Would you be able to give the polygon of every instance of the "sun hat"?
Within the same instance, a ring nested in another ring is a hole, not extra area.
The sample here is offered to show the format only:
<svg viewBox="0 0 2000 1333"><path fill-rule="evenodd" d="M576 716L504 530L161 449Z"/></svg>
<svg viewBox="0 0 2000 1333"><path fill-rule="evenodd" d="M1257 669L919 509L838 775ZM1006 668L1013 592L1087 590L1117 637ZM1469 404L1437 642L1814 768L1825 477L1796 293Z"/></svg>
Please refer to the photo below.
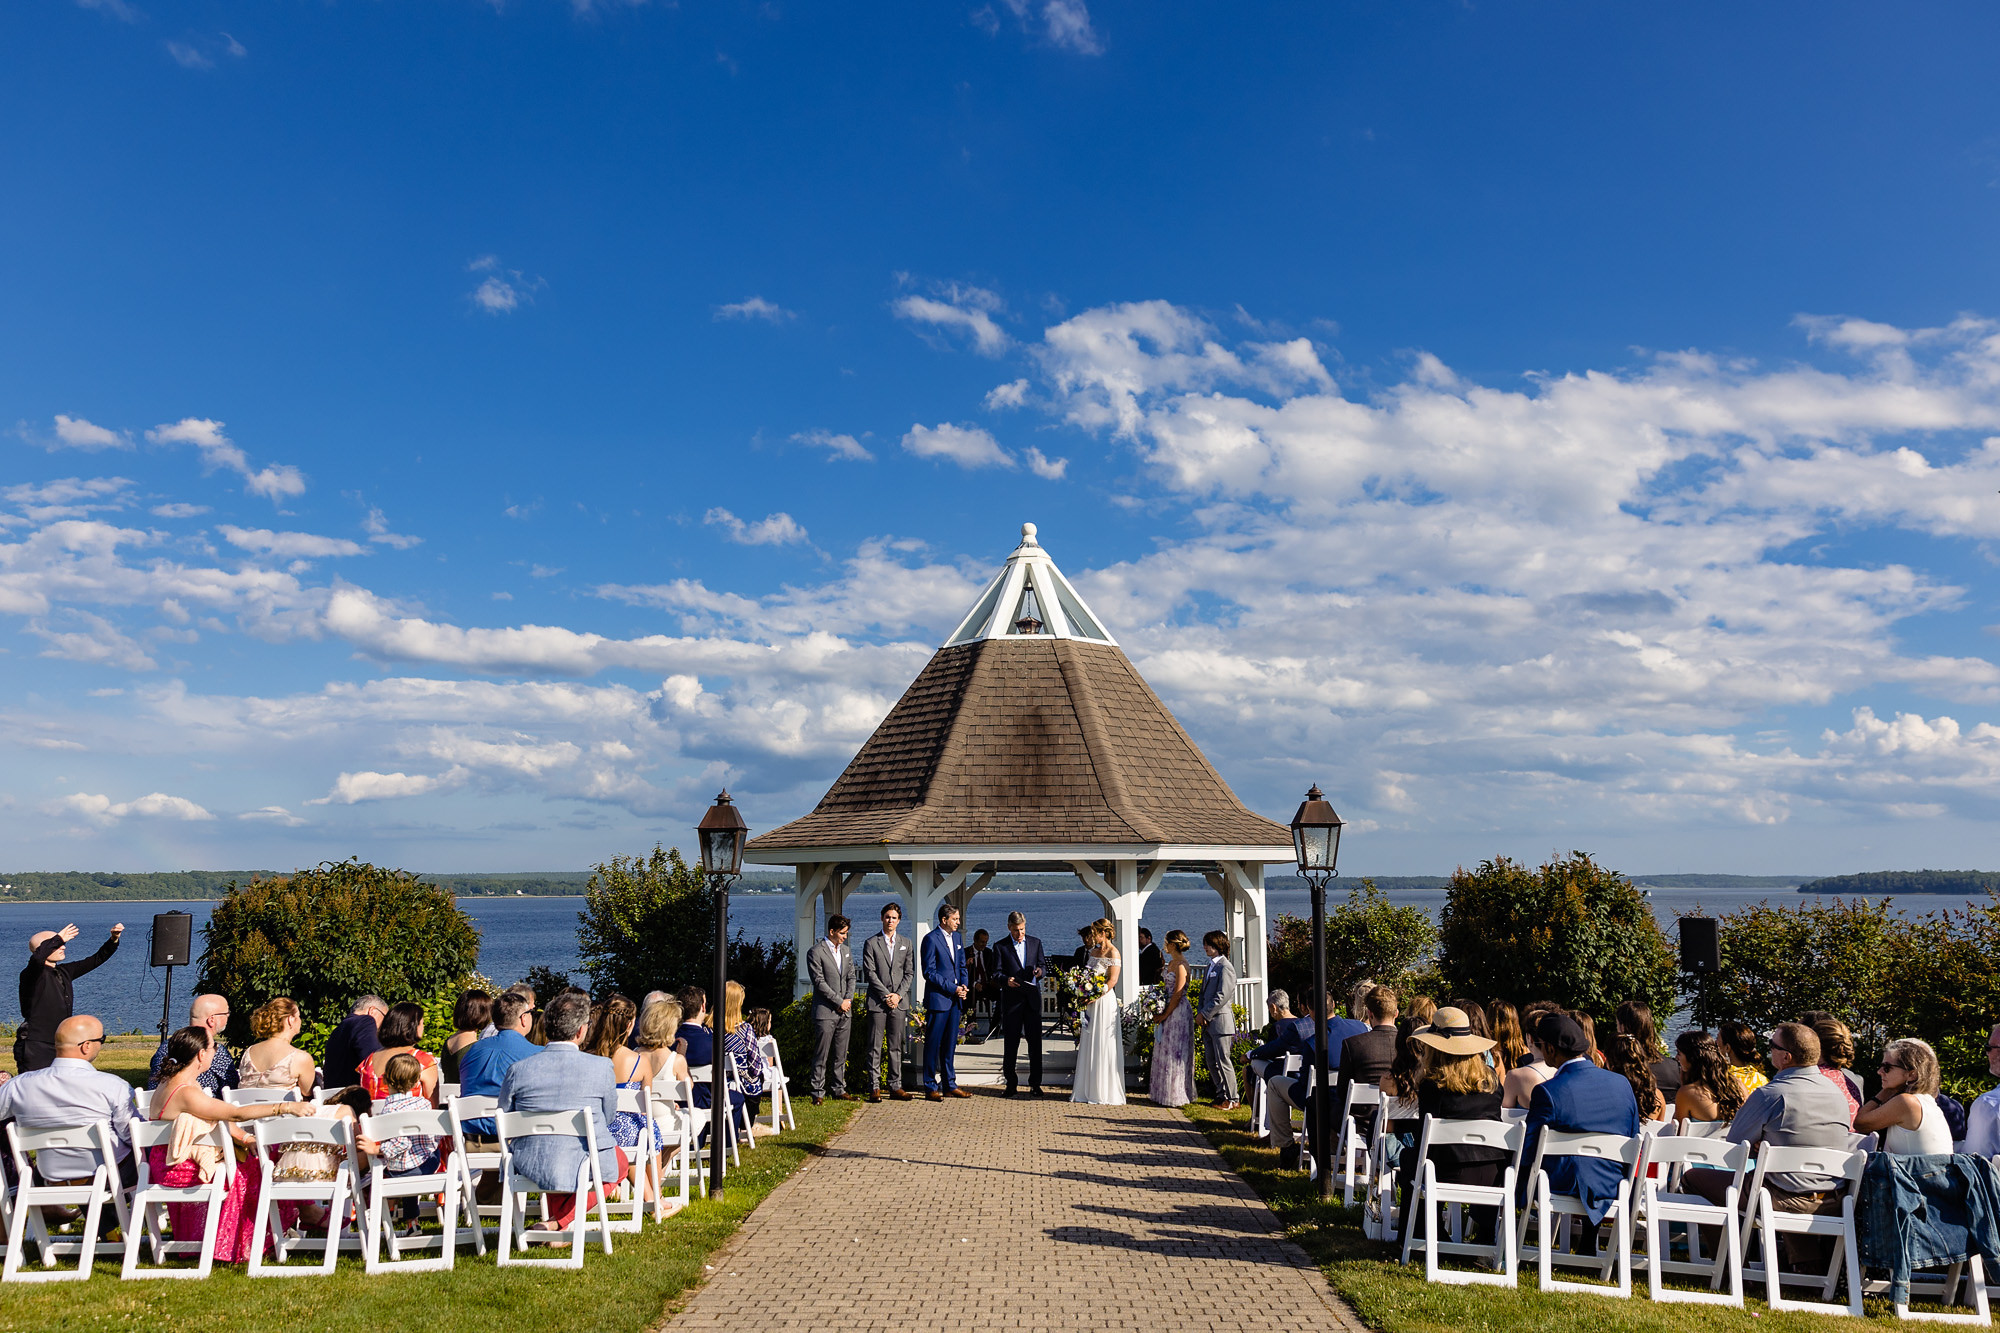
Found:
<svg viewBox="0 0 2000 1333"><path fill-rule="evenodd" d="M1412 1033L1411 1040L1423 1043L1443 1053L1453 1055L1468 1055L1486 1052L1497 1045L1494 1040L1476 1035L1472 1030L1468 1014L1457 1008L1448 1006L1435 1010L1428 1028Z"/></svg>

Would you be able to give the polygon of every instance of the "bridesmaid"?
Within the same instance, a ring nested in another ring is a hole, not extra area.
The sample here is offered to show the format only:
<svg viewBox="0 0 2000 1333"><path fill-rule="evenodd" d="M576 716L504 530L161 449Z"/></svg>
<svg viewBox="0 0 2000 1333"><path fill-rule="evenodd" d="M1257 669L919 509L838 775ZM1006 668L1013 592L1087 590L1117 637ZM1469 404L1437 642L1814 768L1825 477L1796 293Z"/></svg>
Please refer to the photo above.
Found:
<svg viewBox="0 0 2000 1333"><path fill-rule="evenodd" d="M1160 981L1167 991L1165 1006L1153 1022L1158 1027L1151 1066L1149 1096L1156 1104L1177 1108L1193 1101L1193 1033L1192 1014L1187 994L1190 971L1184 955L1192 942L1181 929L1169 930L1163 941L1168 955Z"/></svg>

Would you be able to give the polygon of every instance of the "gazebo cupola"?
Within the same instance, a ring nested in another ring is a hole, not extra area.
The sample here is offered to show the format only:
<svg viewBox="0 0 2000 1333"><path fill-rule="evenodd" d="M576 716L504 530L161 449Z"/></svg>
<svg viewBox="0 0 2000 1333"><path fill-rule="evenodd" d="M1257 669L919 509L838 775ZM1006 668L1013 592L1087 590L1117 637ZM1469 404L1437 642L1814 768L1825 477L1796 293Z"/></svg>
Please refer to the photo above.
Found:
<svg viewBox="0 0 2000 1333"><path fill-rule="evenodd" d="M1023 524L1022 540L958 626L810 813L749 842L745 861L795 867L795 907L802 968L821 898L828 913L839 912L847 893L869 872L886 875L920 935L948 898L962 906L1000 871L1070 873L1099 897L1118 929L1120 950L1136 958L1137 931L1146 901L1169 872L1200 873L1218 893L1240 976L1238 1000L1260 1015L1265 964L1264 865L1294 860L1288 828L1245 809L1038 542L1034 524ZM1126 968L1119 987L1126 1002L1137 996L1137 968Z"/></svg>

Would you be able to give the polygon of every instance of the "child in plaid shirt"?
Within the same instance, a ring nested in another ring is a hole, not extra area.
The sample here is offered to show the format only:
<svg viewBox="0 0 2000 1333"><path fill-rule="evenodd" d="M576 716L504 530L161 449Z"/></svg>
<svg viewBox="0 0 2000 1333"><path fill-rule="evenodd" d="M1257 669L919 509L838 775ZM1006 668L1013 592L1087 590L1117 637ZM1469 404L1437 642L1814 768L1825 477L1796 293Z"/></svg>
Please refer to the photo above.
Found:
<svg viewBox="0 0 2000 1333"><path fill-rule="evenodd" d="M388 1177L402 1177L434 1173L439 1169L440 1159L437 1136L429 1135L398 1135L379 1140L361 1139L358 1144L367 1155L379 1157ZM422 1072L419 1062L410 1054L399 1054L389 1059L383 1070L383 1080L390 1094L383 1102L380 1115L432 1109L431 1103L419 1088ZM402 1203L402 1216L410 1232L415 1232L419 1209L418 1200L412 1197Z"/></svg>

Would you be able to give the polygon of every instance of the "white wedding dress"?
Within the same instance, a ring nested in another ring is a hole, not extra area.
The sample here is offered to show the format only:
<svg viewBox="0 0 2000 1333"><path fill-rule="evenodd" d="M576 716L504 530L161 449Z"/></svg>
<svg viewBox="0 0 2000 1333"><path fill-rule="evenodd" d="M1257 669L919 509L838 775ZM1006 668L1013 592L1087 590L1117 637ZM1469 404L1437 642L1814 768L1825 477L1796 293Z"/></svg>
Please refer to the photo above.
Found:
<svg viewBox="0 0 2000 1333"><path fill-rule="evenodd" d="M1121 1015L1121 1007L1114 989L1094 1001L1082 1011L1071 1102L1121 1105L1126 1102ZM1095 957L1090 963L1093 976L1109 972L1112 960Z"/></svg>

